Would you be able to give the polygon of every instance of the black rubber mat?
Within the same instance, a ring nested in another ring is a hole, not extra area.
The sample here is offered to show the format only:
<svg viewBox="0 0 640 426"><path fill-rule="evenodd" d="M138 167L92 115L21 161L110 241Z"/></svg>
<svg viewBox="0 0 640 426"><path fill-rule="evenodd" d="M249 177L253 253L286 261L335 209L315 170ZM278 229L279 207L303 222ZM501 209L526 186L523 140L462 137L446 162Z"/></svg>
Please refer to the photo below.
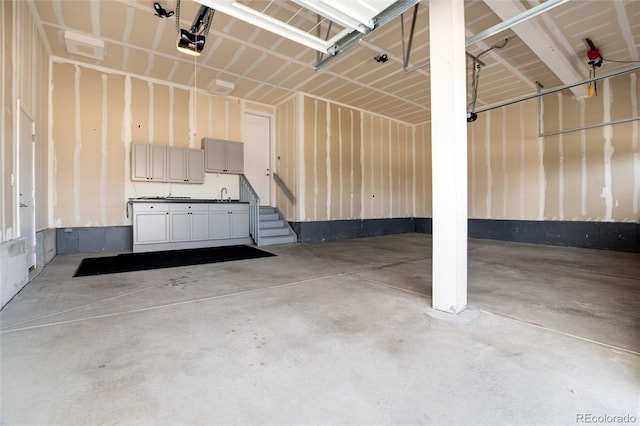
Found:
<svg viewBox="0 0 640 426"><path fill-rule="evenodd" d="M155 252L121 254L114 256L90 258L83 259L72 277L76 277L107 274L184 266L268 257L276 255L246 245L230 246Z"/></svg>

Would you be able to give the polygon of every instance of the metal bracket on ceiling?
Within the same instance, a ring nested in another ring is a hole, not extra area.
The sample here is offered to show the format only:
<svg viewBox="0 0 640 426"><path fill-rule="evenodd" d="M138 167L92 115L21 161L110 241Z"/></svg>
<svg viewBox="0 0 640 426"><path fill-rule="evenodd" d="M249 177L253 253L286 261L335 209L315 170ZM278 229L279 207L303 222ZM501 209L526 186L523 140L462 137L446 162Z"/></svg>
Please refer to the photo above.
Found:
<svg viewBox="0 0 640 426"><path fill-rule="evenodd" d="M343 37L337 40L335 44L327 49L329 56L317 62L314 68L317 70L331 61L339 54L342 53L370 34L400 15L413 6L418 4L419 0L397 1L373 18L373 28L362 28L350 32Z"/></svg>
<svg viewBox="0 0 640 426"><path fill-rule="evenodd" d="M321 38L321 24L323 16L319 14L317 14L317 23L316 25L317 37ZM330 32L333 24L333 21L329 21L329 22L324 40L328 41L329 39ZM317 58L316 62L318 63L322 61L324 54L323 52L318 51L317 54Z"/></svg>
<svg viewBox="0 0 640 426"><path fill-rule="evenodd" d="M401 15L401 33L403 57L403 69L405 74L409 74L417 70L430 64L430 60L428 59L409 68L409 62L413 41L419 4L416 4L414 8L411 26L406 50L405 49L405 42L404 19ZM485 67L485 63L475 56L466 51L465 54L474 61L474 65L478 64Z"/></svg>
<svg viewBox="0 0 640 426"><path fill-rule="evenodd" d="M465 45L469 46L508 29L523 22L533 18L552 9L569 1L570 0L548 0L545 2L533 7L525 12L493 26L472 36L468 37L465 41ZM410 32L408 49L405 56L404 49L404 20L401 21L402 25L403 57L403 69L406 74L413 72L425 66L429 65L430 60L428 59L418 64L408 68L408 63L414 31L418 5L416 4L412 21L412 26ZM467 52L467 55L483 66L486 65L477 58Z"/></svg>

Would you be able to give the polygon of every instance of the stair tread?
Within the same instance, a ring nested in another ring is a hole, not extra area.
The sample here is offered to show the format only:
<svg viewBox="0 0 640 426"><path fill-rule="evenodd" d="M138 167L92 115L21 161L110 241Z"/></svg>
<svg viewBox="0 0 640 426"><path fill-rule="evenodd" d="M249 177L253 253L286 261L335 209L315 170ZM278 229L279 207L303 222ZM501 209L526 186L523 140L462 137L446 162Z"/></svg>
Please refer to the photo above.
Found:
<svg viewBox="0 0 640 426"><path fill-rule="evenodd" d="M280 214L275 207L267 206L260 206L258 218L259 219L258 224L260 231L260 246L293 243L297 242L297 235L291 228L288 223Z"/></svg>
<svg viewBox="0 0 640 426"><path fill-rule="evenodd" d="M275 228L267 228L261 229L261 236L280 236L289 235L290 231L288 227L279 227Z"/></svg>
<svg viewBox="0 0 640 426"><path fill-rule="evenodd" d="M271 237L265 236L266 237L261 237L260 246L273 245L278 244L293 243L297 241L297 237L294 235L287 235L285 236L275 236Z"/></svg>

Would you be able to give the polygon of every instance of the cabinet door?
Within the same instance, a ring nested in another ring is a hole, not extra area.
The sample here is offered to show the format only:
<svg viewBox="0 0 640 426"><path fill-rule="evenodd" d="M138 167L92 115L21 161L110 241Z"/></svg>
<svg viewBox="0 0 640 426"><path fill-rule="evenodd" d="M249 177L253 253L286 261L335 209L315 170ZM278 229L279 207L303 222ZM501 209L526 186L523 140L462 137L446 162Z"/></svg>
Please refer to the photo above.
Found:
<svg viewBox="0 0 640 426"><path fill-rule="evenodd" d="M196 149L188 149L187 156L187 180L191 183L204 183L205 176L204 159L204 151Z"/></svg>
<svg viewBox="0 0 640 426"><path fill-rule="evenodd" d="M190 213L186 211L181 212L170 212L170 242L176 242L189 241L189 231Z"/></svg>
<svg viewBox="0 0 640 426"><path fill-rule="evenodd" d="M157 181L167 181L166 168L166 159L167 147L163 145L157 145L149 144L149 176L150 180Z"/></svg>
<svg viewBox="0 0 640 426"><path fill-rule="evenodd" d="M244 167L244 144L239 142L227 142L226 159L227 157L226 171L232 173L243 173Z"/></svg>
<svg viewBox="0 0 640 426"><path fill-rule="evenodd" d="M203 139L205 154L205 170L208 172L224 172L226 168L226 141L211 139Z"/></svg>
<svg viewBox="0 0 640 426"><path fill-rule="evenodd" d="M249 216L248 212L238 211L233 211L231 215L231 219L230 234L231 238L241 238L249 236Z"/></svg>
<svg viewBox="0 0 640 426"><path fill-rule="evenodd" d="M167 177L169 182L186 182L187 178L186 161L186 148L171 147L167 147Z"/></svg>
<svg viewBox="0 0 640 426"><path fill-rule="evenodd" d="M131 180L148 180L149 173L148 166L149 165L148 144L141 144L135 143L131 145Z"/></svg>
<svg viewBox="0 0 640 426"><path fill-rule="evenodd" d="M229 238L230 234L230 215L226 210L220 211L210 211L209 216L210 225L209 234L209 238L212 240L221 239L225 239Z"/></svg>
<svg viewBox="0 0 640 426"><path fill-rule="evenodd" d="M197 241L208 240L210 236L209 227L209 211L192 211L190 217L190 222L191 228L190 241Z"/></svg>
<svg viewBox="0 0 640 426"><path fill-rule="evenodd" d="M134 213L134 244L147 244L164 243L169 242L169 212L141 212L139 213Z"/></svg>

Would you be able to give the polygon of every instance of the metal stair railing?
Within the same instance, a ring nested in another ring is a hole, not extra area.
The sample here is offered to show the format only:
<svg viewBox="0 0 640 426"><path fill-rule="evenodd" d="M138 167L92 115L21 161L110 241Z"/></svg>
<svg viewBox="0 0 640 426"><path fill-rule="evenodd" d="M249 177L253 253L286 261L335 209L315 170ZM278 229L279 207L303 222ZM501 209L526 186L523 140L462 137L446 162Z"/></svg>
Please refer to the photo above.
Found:
<svg viewBox="0 0 640 426"><path fill-rule="evenodd" d="M272 174L275 182L292 204L295 205L296 203L296 198L286 185L283 180L279 177L277 173L273 172Z"/></svg>
<svg viewBox="0 0 640 426"><path fill-rule="evenodd" d="M249 231L256 245L260 246L260 231L259 227L260 205L260 199L244 174L241 174L239 179L240 183L239 194L241 202L249 202Z"/></svg>

